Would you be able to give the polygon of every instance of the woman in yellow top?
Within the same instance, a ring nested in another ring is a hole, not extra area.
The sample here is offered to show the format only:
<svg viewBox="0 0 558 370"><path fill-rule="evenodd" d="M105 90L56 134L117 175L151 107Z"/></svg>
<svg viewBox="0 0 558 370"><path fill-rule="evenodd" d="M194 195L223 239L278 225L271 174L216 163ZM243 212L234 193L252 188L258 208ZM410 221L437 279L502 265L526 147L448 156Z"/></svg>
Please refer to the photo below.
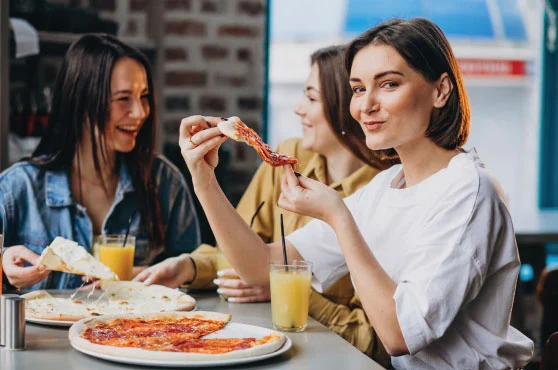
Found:
<svg viewBox="0 0 558 370"><path fill-rule="evenodd" d="M344 47L335 46L315 51L311 57L311 69L304 88L304 98L295 109L295 113L300 116L304 134L302 139L289 139L280 144L277 150L300 160L298 169L303 175L329 185L345 198L366 184L381 170L390 166L389 162L380 160L366 147L364 134L357 123L350 117L349 108L351 92L343 62ZM229 302L249 302L269 300L269 287L252 287L237 279L214 279L218 275L235 275L234 270L217 271L217 249L208 245L202 245L194 253L168 259L149 268L137 276L136 280L176 287L186 282L193 288L210 288L215 281L219 288L218 292L229 297ZM368 355L382 362L389 358L385 353L366 317L347 274L322 295L312 290L309 312L311 316L337 333ZM282 210L276 205L281 192L280 181L284 171L282 167L273 167L262 163L237 206L238 212L248 223L262 202L263 207L254 220L253 228L267 244L280 238L280 213L284 214L285 233L289 234L307 224L311 218Z"/></svg>

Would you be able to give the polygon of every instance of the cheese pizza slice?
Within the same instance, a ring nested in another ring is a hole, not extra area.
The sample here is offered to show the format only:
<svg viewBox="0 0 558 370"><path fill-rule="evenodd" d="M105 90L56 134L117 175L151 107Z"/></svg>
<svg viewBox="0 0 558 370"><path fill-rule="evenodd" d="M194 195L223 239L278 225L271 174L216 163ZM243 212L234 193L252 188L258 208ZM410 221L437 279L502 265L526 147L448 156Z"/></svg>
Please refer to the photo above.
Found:
<svg viewBox="0 0 558 370"><path fill-rule="evenodd" d="M56 237L53 241L42 253L38 262L50 270L65 272L99 278L105 280L118 280L118 276L108 267L97 260L82 247L75 242L61 237Z"/></svg>

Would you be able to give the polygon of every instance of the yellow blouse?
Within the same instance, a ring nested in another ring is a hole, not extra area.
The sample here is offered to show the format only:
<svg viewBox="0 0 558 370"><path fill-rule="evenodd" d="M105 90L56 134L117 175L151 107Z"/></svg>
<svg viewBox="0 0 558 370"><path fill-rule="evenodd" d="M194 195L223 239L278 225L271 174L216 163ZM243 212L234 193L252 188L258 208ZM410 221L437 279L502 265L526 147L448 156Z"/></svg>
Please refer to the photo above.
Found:
<svg viewBox="0 0 558 370"><path fill-rule="evenodd" d="M374 330L370 325L358 298L355 294L349 275L347 274L321 295L312 289L310 300L309 314L348 341L366 354L385 364L389 359L382 345L376 338ZM312 218L289 212L278 207L277 202L281 192L280 182L284 171L282 167L273 167L263 163L258 169L237 206L238 213L248 223L259 205L265 200L265 203L254 221L252 228L267 244L280 239L280 214L283 213L285 231L286 235L306 225ZM299 162L297 169L302 175L323 183L327 182L327 170L325 160L321 155L306 150L301 147L301 138L286 139L278 146L277 151L297 158ZM217 251L215 247L205 244L195 250L191 255L197 269L196 277L189 287L198 289L214 288L212 281L216 277ZM348 196L368 183L380 170L366 165L340 181L330 185L343 197Z"/></svg>

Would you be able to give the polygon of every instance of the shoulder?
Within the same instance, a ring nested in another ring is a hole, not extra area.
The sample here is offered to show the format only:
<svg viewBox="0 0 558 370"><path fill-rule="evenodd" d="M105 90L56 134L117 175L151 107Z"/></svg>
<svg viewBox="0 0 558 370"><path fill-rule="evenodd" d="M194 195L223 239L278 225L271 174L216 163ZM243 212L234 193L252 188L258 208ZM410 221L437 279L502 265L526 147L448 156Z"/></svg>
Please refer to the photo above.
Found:
<svg viewBox="0 0 558 370"><path fill-rule="evenodd" d="M429 186L429 190L433 213L432 218L436 219L437 212L443 218L451 217L456 222L461 222L469 228L483 229L485 225L492 225L495 229L501 227L509 228L511 224L511 219L502 187L481 161L476 152L472 150L455 157L441 176Z"/></svg>
<svg viewBox="0 0 558 370"><path fill-rule="evenodd" d="M287 139L282 142L277 146L276 151L296 158L299 162L299 165L303 167L307 165L310 160L317 154L307 150L302 147L302 139L297 137Z"/></svg>
<svg viewBox="0 0 558 370"><path fill-rule="evenodd" d="M489 201L492 203L506 203L504 192L501 185L497 180L485 166L474 149L470 151L463 153L450 162L445 179L445 183L440 185L448 187L446 193L451 196L460 193L464 193L476 199L476 205L483 205L479 203Z"/></svg>
<svg viewBox="0 0 558 370"><path fill-rule="evenodd" d="M153 161L152 172L158 186L163 186L169 182L175 183L179 183L186 186L186 183L184 177L178 167L174 164L162 154L156 154Z"/></svg>
<svg viewBox="0 0 558 370"><path fill-rule="evenodd" d="M35 182L41 178L44 177L45 171L25 161L26 162L19 162L11 166L2 172L0 174L0 185L15 186L19 184L30 181Z"/></svg>

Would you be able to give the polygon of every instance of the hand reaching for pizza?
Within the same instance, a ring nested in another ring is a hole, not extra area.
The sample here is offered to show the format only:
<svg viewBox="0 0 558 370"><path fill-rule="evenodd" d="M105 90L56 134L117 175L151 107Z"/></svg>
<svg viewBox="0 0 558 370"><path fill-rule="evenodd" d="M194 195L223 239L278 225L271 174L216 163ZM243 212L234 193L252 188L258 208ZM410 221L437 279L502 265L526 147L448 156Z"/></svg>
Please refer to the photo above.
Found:
<svg viewBox="0 0 558 370"><path fill-rule="evenodd" d="M4 272L9 280L10 284L18 288L25 288L36 284L44 279L51 272L42 265L38 264L39 256L24 246L22 245L16 245L5 249L2 260ZM25 262L29 262L32 266L23 267Z"/></svg>
<svg viewBox="0 0 558 370"><path fill-rule="evenodd" d="M146 285L157 284L166 286L172 288L176 288L185 283L193 280L195 272L194 269L194 265L189 255L180 255L180 256L169 258L140 272L133 280L134 281L144 282Z"/></svg>
<svg viewBox="0 0 558 370"><path fill-rule="evenodd" d="M217 293L223 296L226 296L228 302L237 303L246 303L265 302L270 300L270 290L269 285L255 286L249 285L242 280L240 278L234 269L230 268L229 269L225 269L218 272L219 277L213 281L218 288Z"/></svg>

